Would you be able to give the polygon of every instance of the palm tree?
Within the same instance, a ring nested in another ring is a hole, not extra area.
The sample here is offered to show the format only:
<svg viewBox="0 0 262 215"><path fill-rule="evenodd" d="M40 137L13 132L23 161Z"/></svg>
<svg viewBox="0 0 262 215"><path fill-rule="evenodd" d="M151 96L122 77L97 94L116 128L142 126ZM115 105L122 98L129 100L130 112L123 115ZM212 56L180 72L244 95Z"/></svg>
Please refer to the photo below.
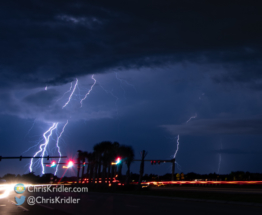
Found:
<svg viewBox="0 0 262 215"><path fill-rule="evenodd" d="M117 142L104 141L97 144L93 146L94 152L92 153L83 152L80 150L78 150L78 181L79 179L80 162L84 163L87 158L88 162L87 172L86 174L89 178L89 183L95 183L96 177L98 182L101 177L101 168L103 165L102 174L102 182L104 185L105 181L106 174L107 172L107 183L112 183L112 180L116 173L116 166L111 165L111 162L116 160L119 155L126 164L127 164L126 183L129 183L130 171L130 166L134 159L134 152L131 146L122 146ZM119 179L121 179L122 165L122 161L118 166L118 171ZM84 174L84 169L83 167L81 181Z"/></svg>
<svg viewBox="0 0 262 215"><path fill-rule="evenodd" d="M81 180L81 184L83 182L84 170L84 164L88 154L88 152L84 151L86 152L82 152L81 159L82 163L82 167Z"/></svg>
<svg viewBox="0 0 262 215"><path fill-rule="evenodd" d="M88 167L89 179L89 183L91 183L91 181L94 177L93 176L94 170L95 158L95 154L93 151L92 153L88 153Z"/></svg>
<svg viewBox="0 0 262 215"><path fill-rule="evenodd" d="M90 171L91 167L90 169L91 165L91 154L93 153L87 153L86 156L87 162L88 160L87 164L86 177L90 177Z"/></svg>
<svg viewBox="0 0 262 215"><path fill-rule="evenodd" d="M112 161L115 161L117 157L118 155L119 157L119 150L120 144L118 142L114 142L112 145L111 156ZM111 166L111 172L110 183L112 183L112 179L113 179L116 173L116 166L112 165Z"/></svg>
<svg viewBox="0 0 262 215"><path fill-rule="evenodd" d="M112 159L111 156L112 147L112 143L109 141L105 141L100 143L103 153L102 154L103 171L102 172L102 182L104 185L105 181L106 173L106 168L107 170L108 166L110 167Z"/></svg>
<svg viewBox="0 0 262 215"><path fill-rule="evenodd" d="M125 146L119 146L118 151L118 156L122 157L121 158L121 162L117 165L117 169L118 179L121 180L122 178L122 164L124 163L121 163L125 160L126 156L125 150Z"/></svg>
<svg viewBox="0 0 262 215"><path fill-rule="evenodd" d="M124 146L120 146L119 149L120 157L121 155L123 162L124 160L127 166L126 178L126 182L128 185L129 181L130 173L130 168L132 161L133 163L134 157L134 151L132 147L131 146L127 146L123 145ZM120 163L119 168L119 176L121 180L122 163Z"/></svg>
<svg viewBox="0 0 262 215"><path fill-rule="evenodd" d="M79 179L80 169L80 160L81 162L83 155L82 157L83 153L81 150L76 151L78 152L77 163L77 183L79 183Z"/></svg>
<svg viewBox="0 0 262 215"><path fill-rule="evenodd" d="M130 146L126 146L126 163L127 167L126 178L126 183L129 184L130 176L130 168L131 164L134 160L134 151L132 147Z"/></svg>
<svg viewBox="0 0 262 215"><path fill-rule="evenodd" d="M101 162L100 159L101 161L101 157L100 152L96 151L94 151L93 154L93 178L92 183L95 183L96 178L97 180L97 184L99 180L99 176L98 172L99 166Z"/></svg>
<svg viewBox="0 0 262 215"><path fill-rule="evenodd" d="M101 177L101 172L102 160L103 152L104 152L103 145L101 143L97 143L99 144L94 145L93 149L96 155L96 171L95 173L97 178L97 182L98 182L100 177Z"/></svg>

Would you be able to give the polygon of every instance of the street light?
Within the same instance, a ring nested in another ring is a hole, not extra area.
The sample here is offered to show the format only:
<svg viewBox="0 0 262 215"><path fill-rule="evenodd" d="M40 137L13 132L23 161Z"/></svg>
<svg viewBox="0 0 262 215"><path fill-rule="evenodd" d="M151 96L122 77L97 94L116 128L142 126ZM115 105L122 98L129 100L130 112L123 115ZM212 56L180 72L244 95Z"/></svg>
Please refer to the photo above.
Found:
<svg viewBox="0 0 262 215"><path fill-rule="evenodd" d="M51 164L50 168L51 167L55 167L56 166L56 162L54 161L52 161Z"/></svg>
<svg viewBox="0 0 262 215"><path fill-rule="evenodd" d="M112 162L111 165L117 165L121 163L121 159L122 158L118 157L116 158L116 162Z"/></svg>
<svg viewBox="0 0 262 215"><path fill-rule="evenodd" d="M73 161L69 161L67 167L69 168L73 167L74 164Z"/></svg>

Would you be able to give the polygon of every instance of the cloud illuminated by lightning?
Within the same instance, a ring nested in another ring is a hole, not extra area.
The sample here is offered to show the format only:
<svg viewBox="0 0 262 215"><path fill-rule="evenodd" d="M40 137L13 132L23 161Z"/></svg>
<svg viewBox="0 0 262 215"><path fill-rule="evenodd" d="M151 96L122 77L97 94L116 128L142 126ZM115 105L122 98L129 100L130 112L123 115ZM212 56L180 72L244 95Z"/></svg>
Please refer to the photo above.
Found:
<svg viewBox="0 0 262 215"><path fill-rule="evenodd" d="M121 88L124 90L122 87L122 83L124 82L128 85L132 87L135 91L137 91L134 85L130 84L130 83L123 79L119 78L117 72L115 72L116 78L117 79L121 82Z"/></svg>
<svg viewBox="0 0 262 215"><path fill-rule="evenodd" d="M96 83L96 78L95 80L94 75L92 75L92 80L93 78L94 82L90 89L86 94L84 98L82 99L81 99L80 103L82 108L82 103L87 97L89 95L93 88Z"/></svg>
<svg viewBox="0 0 262 215"><path fill-rule="evenodd" d="M120 81L120 87L123 91L124 98L126 99L125 94L125 90L122 85L123 81L123 80L118 77L117 72L115 72L116 79Z"/></svg>
<svg viewBox="0 0 262 215"><path fill-rule="evenodd" d="M116 99L115 101L115 105L117 114L117 116L119 112L118 109L118 104L117 104L119 99L113 92L113 88L111 91L107 90L98 82L99 85L103 90L104 91L108 94L109 94Z"/></svg>
<svg viewBox="0 0 262 215"><path fill-rule="evenodd" d="M41 162L42 170L42 174L45 174L45 170L43 162L43 157L44 157L46 153L47 147L49 143L50 138L52 135L53 130L57 129L58 123L56 122L52 124L52 125L43 135L45 141L42 145L41 143L39 151L36 152L33 157L36 157L40 152L42 155ZM62 109L68 105L71 100L72 97L75 92L76 88L78 84L78 80L76 77L76 81L72 90L72 82L69 91L65 92L64 94L59 100L67 93L71 91L72 91L67 101L62 108ZM62 130L60 134L57 138L56 142L56 146L60 157L58 163L60 162L61 158L61 153L59 143L59 141L68 123L68 119L65 125L64 125ZM94 75L92 75L92 79L94 80L94 84L93 84L88 92L85 96L80 102L82 108L82 102L86 99L87 95L89 95L93 88L96 83L96 78L95 80ZM32 157L29 168L30 172L32 172L33 160L33 158ZM58 170L58 165L57 164L56 169L54 174L56 175Z"/></svg>
<svg viewBox="0 0 262 215"><path fill-rule="evenodd" d="M71 100L71 98L75 91L76 87L78 83L78 79L76 79L76 82L72 91L67 102L66 102L62 108L62 109L68 105L68 104Z"/></svg>
<svg viewBox="0 0 262 215"><path fill-rule="evenodd" d="M60 157L58 161L58 163L56 167L56 169L54 175L58 174L57 173L58 168L61 158L61 153L59 145L59 141L63 133L65 128L68 123L68 119L65 125L64 125L62 130L60 134L57 138L56 147L57 145L59 155Z"/></svg>

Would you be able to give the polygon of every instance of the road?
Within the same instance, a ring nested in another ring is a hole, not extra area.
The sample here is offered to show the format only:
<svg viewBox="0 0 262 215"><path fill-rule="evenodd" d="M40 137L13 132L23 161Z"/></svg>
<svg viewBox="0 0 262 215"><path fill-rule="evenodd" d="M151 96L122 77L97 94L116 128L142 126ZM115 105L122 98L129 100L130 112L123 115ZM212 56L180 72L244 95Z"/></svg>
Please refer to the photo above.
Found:
<svg viewBox="0 0 262 215"><path fill-rule="evenodd" d="M186 201L163 197L159 197L141 196L120 194L100 193L91 192L93 193L59 193L38 193L33 196L43 196L47 198L58 196L65 197L71 196L75 198L80 198L79 204L47 204L30 206L25 202L20 208L13 203L15 194L11 194L5 201L5 204L1 200L0 213L2 215L18 215L22 214L31 215L37 214L38 215L69 215L69 214L73 215L90 214L98 215L103 214L113 215L156 214L161 214L170 213L202 215L202 214L223 215L229 215L236 214L240 215L253 214L251 215L261 214L262 207L242 205L226 204L207 202L198 202L190 200L186 200ZM33 193L24 193L25 196L29 197Z"/></svg>
<svg viewBox="0 0 262 215"><path fill-rule="evenodd" d="M224 193L241 194L262 194L262 189L243 188L237 187L233 188L219 187L205 187L183 186L176 186L172 187L152 187L149 189L153 190L172 191L186 191L205 192L212 192Z"/></svg>

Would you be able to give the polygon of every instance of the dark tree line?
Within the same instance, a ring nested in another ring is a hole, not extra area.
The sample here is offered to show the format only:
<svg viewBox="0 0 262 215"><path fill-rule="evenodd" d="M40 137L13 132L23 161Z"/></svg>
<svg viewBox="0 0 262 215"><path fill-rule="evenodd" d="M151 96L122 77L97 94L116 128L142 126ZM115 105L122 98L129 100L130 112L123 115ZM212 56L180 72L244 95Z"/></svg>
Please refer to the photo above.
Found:
<svg viewBox="0 0 262 215"><path fill-rule="evenodd" d="M112 182L114 176L117 175L119 180L122 180L122 168L123 164L127 165L127 170L125 179L125 183L129 184L130 178L130 166L134 159L134 152L133 148L129 146L121 145L117 142L104 141L93 146L93 152L87 152L78 150L78 156L77 160L78 166L78 170L77 177L79 182L80 174L81 164L86 163L83 167L81 173L81 180L82 182L84 177L88 177L90 183L95 183L96 179L98 184L100 179L101 179L102 184ZM115 161L117 157L121 157L121 162L117 165L111 165L111 163Z"/></svg>

